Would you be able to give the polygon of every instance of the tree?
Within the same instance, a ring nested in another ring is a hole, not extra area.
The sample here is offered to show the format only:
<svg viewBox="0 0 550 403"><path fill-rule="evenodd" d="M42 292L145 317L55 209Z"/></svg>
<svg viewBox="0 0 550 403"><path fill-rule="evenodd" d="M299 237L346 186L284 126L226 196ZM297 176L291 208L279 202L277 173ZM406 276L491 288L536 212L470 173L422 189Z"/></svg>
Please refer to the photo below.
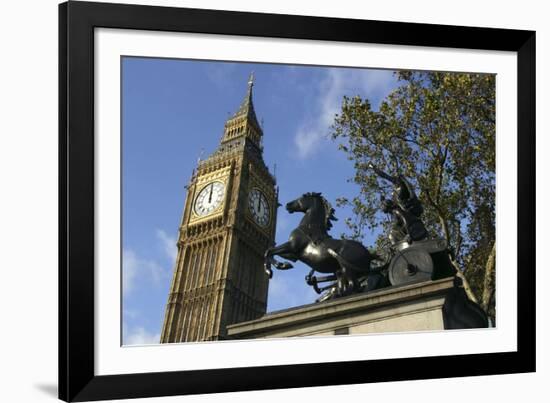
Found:
<svg viewBox="0 0 550 403"><path fill-rule="evenodd" d="M346 220L352 238L361 239L366 229L380 232L377 244L381 248L387 238L383 231L387 229L387 220L380 211L379 194L387 195L389 186L368 168L369 162L392 173L401 173L413 183L425 208L423 218L429 231L444 237L452 249L452 262L465 279L465 287L471 298L481 304L493 321L495 314L495 118L495 75L479 74L396 71L399 86L382 101L378 110L374 110L369 100L356 96L343 98L341 112L336 115L331 136L354 163L355 175L352 179L359 187L359 194L351 200L339 197L337 205L350 204L353 208L353 216Z"/></svg>

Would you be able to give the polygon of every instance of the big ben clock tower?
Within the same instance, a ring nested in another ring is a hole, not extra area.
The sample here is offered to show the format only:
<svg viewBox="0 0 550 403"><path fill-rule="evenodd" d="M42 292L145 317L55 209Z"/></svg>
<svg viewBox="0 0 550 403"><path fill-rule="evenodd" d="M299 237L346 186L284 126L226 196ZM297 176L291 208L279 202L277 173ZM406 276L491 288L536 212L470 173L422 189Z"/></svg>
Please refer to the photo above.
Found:
<svg viewBox="0 0 550 403"><path fill-rule="evenodd" d="M272 245L274 240L277 203L277 192L274 178L269 172L262 158L262 143L263 131L257 120L252 99L253 79L251 74L246 95L236 113L226 121L220 145L212 155L199 163L187 187L187 195L179 232L178 251L161 336L161 343L213 340L225 339L227 325L257 318L265 314L267 302L268 277L263 270L263 256L266 249Z"/></svg>

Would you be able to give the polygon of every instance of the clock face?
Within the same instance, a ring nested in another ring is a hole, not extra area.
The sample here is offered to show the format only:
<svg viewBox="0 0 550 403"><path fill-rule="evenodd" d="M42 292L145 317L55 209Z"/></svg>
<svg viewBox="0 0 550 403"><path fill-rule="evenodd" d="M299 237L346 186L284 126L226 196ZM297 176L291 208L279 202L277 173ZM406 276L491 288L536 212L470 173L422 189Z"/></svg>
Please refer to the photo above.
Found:
<svg viewBox="0 0 550 403"><path fill-rule="evenodd" d="M225 187L224 183L217 181L208 184L201 190L196 198L194 206L194 210L196 215L201 216L205 216L213 212L222 204L225 191Z"/></svg>
<svg viewBox="0 0 550 403"><path fill-rule="evenodd" d="M249 210L255 222L262 227L266 227L269 223L270 218L269 205L266 198L262 192L255 188L250 191L248 200L248 204Z"/></svg>

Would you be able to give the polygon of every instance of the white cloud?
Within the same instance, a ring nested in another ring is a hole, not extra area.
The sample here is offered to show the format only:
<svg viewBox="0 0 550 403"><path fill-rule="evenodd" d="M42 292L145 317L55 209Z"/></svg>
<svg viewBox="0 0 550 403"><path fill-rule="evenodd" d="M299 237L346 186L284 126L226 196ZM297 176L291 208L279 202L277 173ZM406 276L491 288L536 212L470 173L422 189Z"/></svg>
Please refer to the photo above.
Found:
<svg viewBox="0 0 550 403"><path fill-rule="evenodd" d="M127 295L135 289L138 280L145 280L148 282L152 281L155 285L159 285L168 275L168 271L154 261L140 258L133 250L127 249L123 249L123 294Z"/></svg>
<svg viewBox="0 0 550 403"><path fill-rule="evenodd" d="M175 237L170 236L163 230L157 228L156 234L157 238L161 241L165 255L170 259L170 264L171 262L172 266L176 259L177 251L177 242Z"/></svg>
<svg viewBox="0 0 550 403"><path fill-rule="evenodd" d="M137 273L138 266L137 259L134 252L129 250L123 250L123 263L122 267L123 273L123 290L124 294L131 292L134 287L134 284Z"/></svg>
<svg viewBox="0 0 550 403"><path fill-rule="evenodd" d="M160 333L155 333L147 331L144 327L140 327L130 328L125 325L123 328L123 345L133 345L156 344L160 344Z"/></svg>
<svg viewBox="0 0 550 403"><path fill-rule="evenodd" d="M317 90L318 100L312 107L313 111L300 125L296 132L294 140L300 159L305 159L318 149L322 142L328 139L329 128L333 122L335 114L339 112L343 96L367 95L369 99L382 97L388 94L396 82L391 71L377 70L341 69L327 69L325 76L320 82Z"/></svg>
<svg viewBox="0 0 550 403"><path fill-rule="evenodd" d="M311 127L302 127L298 129L295 138L295 142L298 151L298 155L301 159L305 159L315 151L319 145L319 141L322 141L325 134L321 131L315 128Z"/></svg>

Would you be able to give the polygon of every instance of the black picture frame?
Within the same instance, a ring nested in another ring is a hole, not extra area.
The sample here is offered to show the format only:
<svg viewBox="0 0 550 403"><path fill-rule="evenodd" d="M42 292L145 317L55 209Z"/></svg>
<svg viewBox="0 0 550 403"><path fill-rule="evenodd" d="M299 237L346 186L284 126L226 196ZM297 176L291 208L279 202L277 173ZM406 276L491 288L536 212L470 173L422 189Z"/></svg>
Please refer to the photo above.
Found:
<svg viewBox="0 0 550 403"><path fill-rule="evenodd" d="M59 306L59 398L66 401L82 401L331 385L528 372L535 372L535 32L516 30L327 18L103 3L70 2L59 5ZM517 352L513 352L290 365L97 376L94 371L94 29L99 27L138 30L166 31L384 44L508 51L517 52L518 225L517 301Z"/></svg>

